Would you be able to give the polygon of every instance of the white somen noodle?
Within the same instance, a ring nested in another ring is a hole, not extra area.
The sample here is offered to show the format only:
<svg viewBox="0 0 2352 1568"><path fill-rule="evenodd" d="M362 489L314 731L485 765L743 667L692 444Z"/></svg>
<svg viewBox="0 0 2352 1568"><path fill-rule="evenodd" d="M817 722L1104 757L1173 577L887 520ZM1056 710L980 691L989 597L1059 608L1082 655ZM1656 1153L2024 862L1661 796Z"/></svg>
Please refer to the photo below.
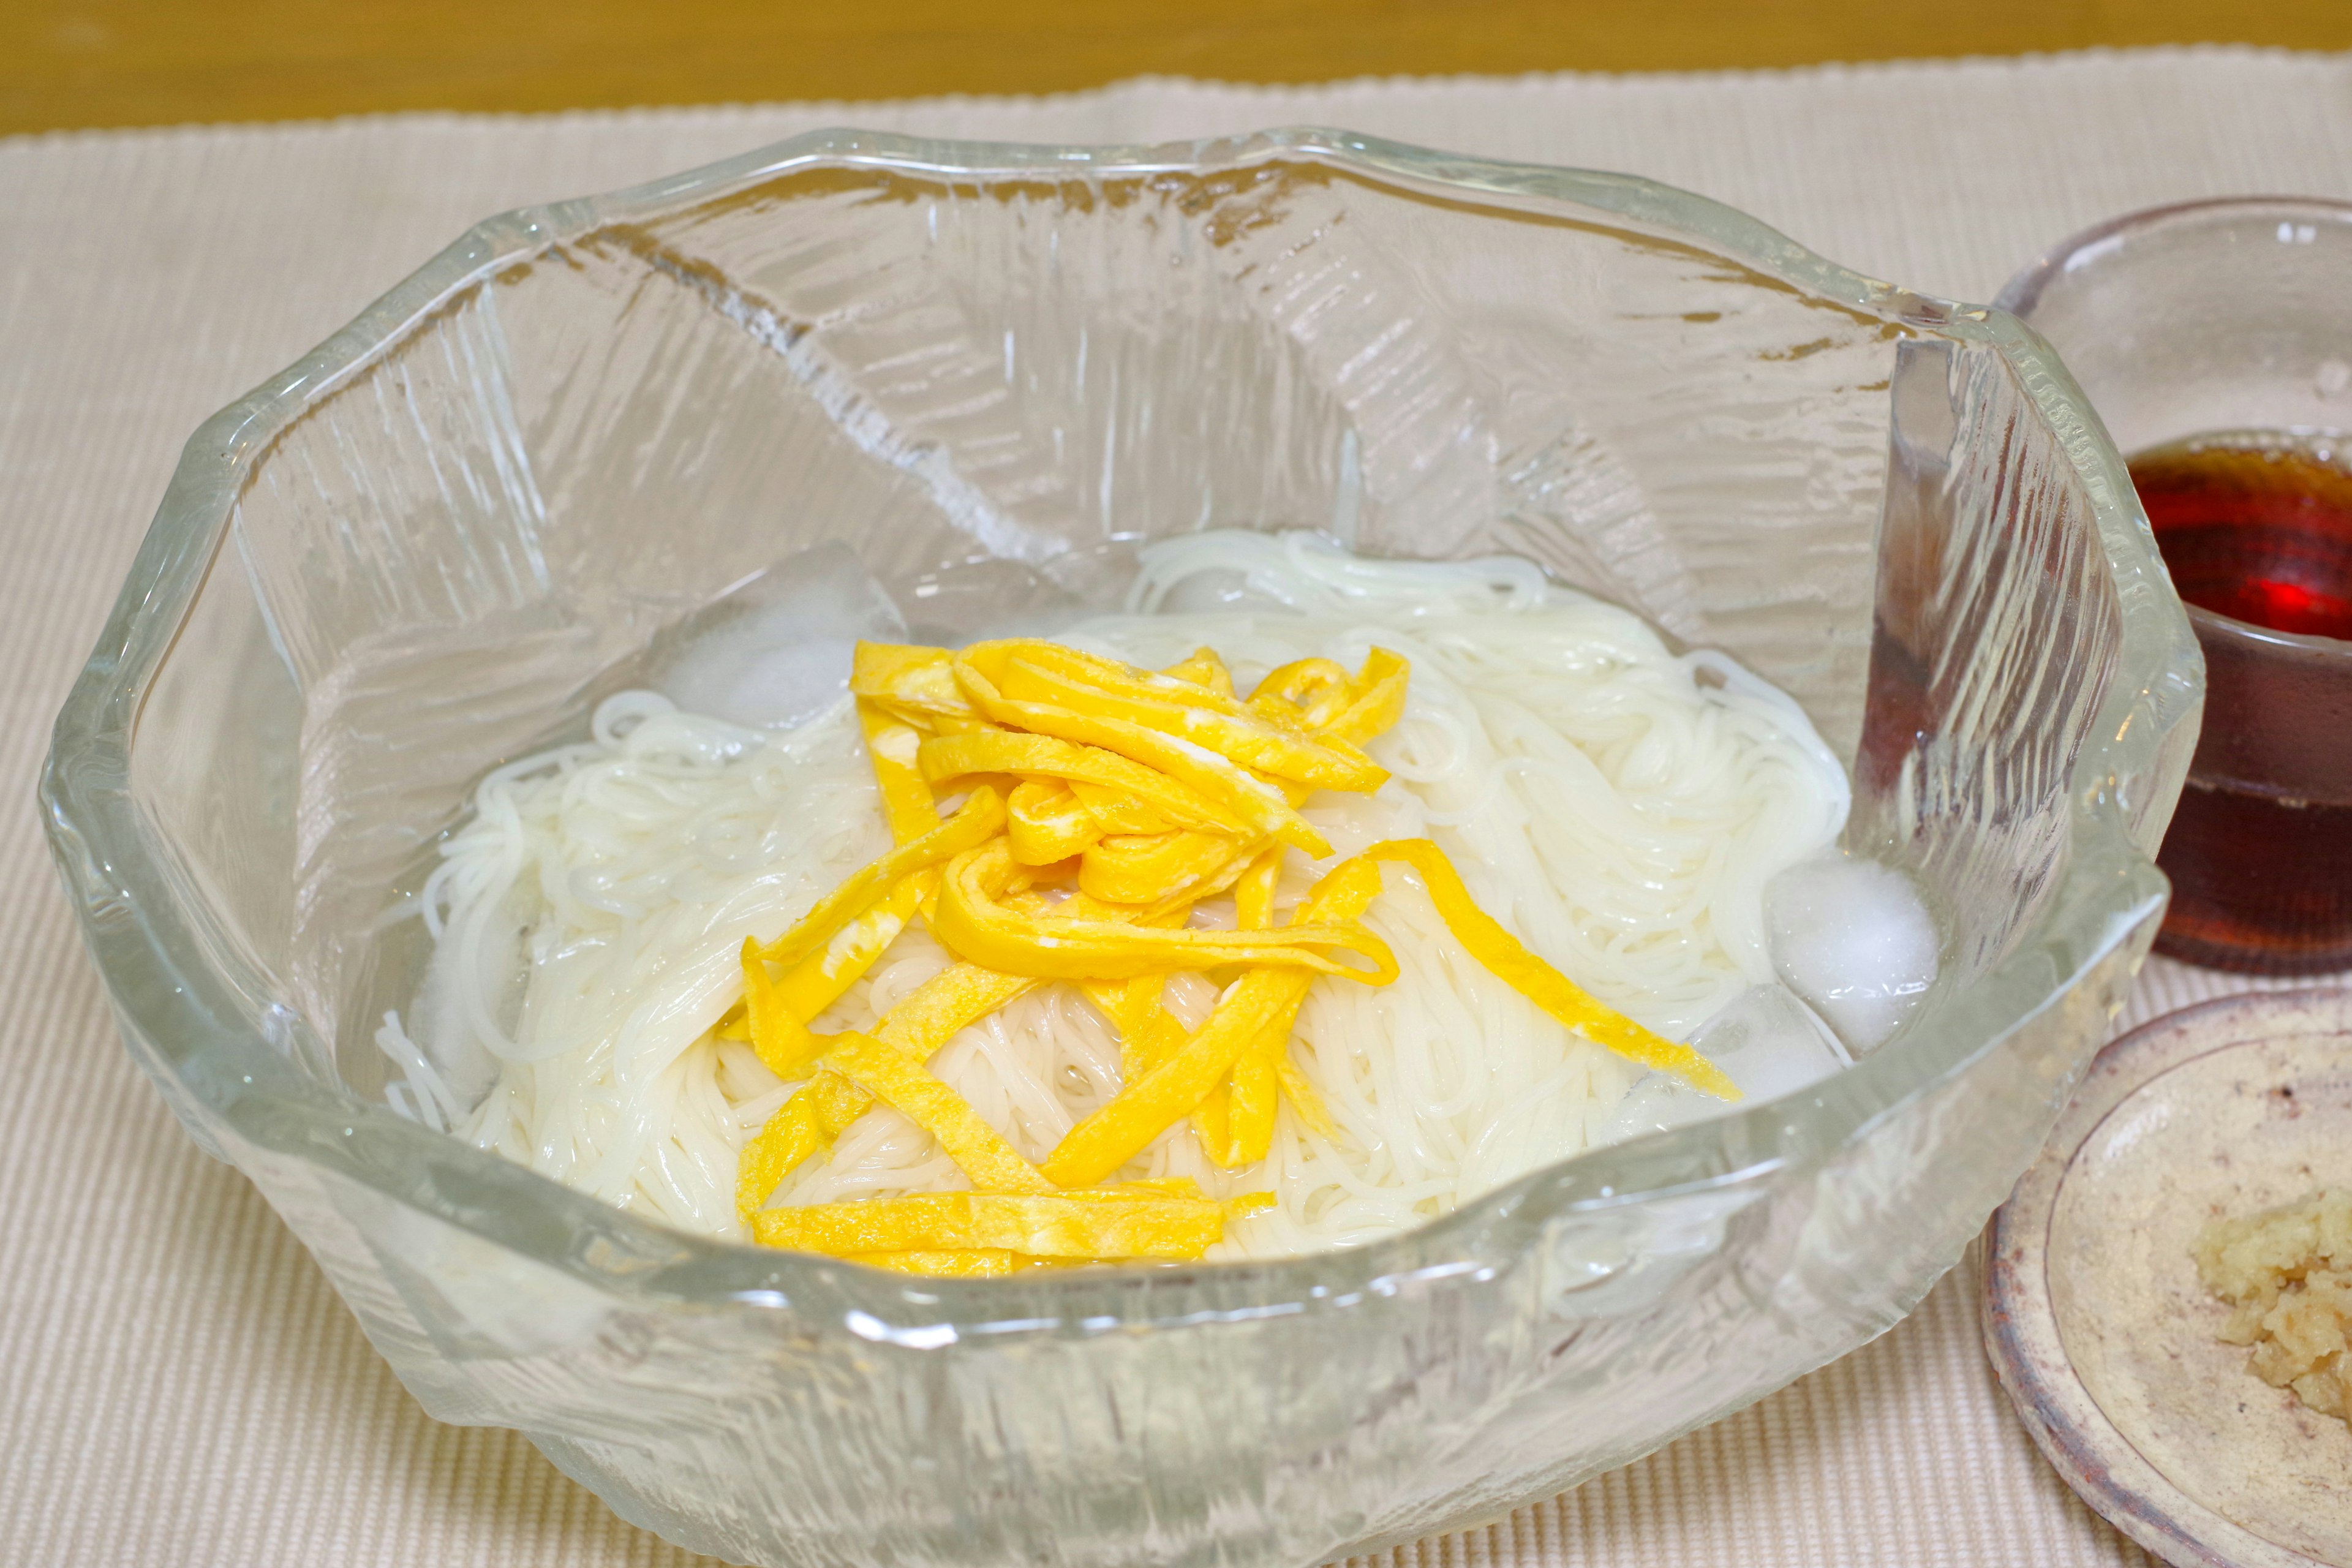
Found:
<svg viewBox="0 0 2352 1568"><path fill-rule="evenodd" d="M1244 689L1272 668L1316 655L1355 668L1375 642L1412 662L1404 717L1367 748L1393 776L1373 795L1318 795L1304 812L1342 858L1381 839L1429 837L1451 857L1478 903L1599 1000L1678 1040L1746 988L1774 980L1763 915L1767 879L1834 841L1849 804L1844 773L1793 702L1717 653L1675 654L1635 615L1548 583L1533 566L1508 559L1437 565L1366 561L1310 537L1214 532L1146 549L1127 615L1083 623L1058 640L1155 668L1213 647ZM590 740L519 762L485 778L425 892L436 952L407 1018L389 1017L379 1039L403 1075L395 1101L428 1121L599 1197L692 1232L737 1239L736 1154L793 1089L715 1026L740 996L742 939L770 940L891 841L848 699L779 734L679 711L652 692L627 692L599 708ZM1212 1257L1284 1255L1390 1235L1591 1144L1643 1069L1576 1036L1468 957L1411 874L1394 868L1365 920L1395 951L1402 973L1385 988L1318 979L1300 1013L1290 1053L1326 1103L1339 1136L1322 1139L1283 1106L1267 1161L1228 1172L1210 1163L1181 1121L1131 1164L1127 1175L1190 1175L1215 1197L1272 1188L1275 1206L1234 1222ZM950 1040L930 1068L1033 1161L1120 1087L1117 1033L1073 985L1044 984ZM804 1204L968 1184L927 1133L879 1103L781 1188L773 1202ZM814 1027L864 1027L949 961L919 923ZM1217 998L1207 980L1184 974L1169 986L1168 1004L1189 1028ZM1295 849L1284 869L1278 908L1297 900L1319 868ZM1196 923L1233 923L1231 898L1197 910Z"/></svg>

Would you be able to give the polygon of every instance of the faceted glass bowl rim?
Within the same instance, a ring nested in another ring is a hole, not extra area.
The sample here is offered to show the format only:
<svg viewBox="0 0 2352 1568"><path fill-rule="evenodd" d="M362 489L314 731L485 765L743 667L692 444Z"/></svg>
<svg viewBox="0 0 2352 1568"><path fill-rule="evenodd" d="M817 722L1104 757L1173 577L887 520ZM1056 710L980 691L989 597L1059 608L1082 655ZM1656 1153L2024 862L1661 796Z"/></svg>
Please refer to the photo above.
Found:
<svg viewBox="0 0 2352 1568"><path fill-rule="evenodd" d="M2054 353L2011 314L1928 297L1842 268L1728 205L1635 176L1463 157L1338 130L1297 128L1158 147L1086 147L941 141L850 130L822 131L617 193L520 209L479 223L318 348L202 425L189 441L101 637L58 717L40 791L52 848L128 1040L202 1142L217 1143L214 1120L258 1150L309 1163L641 1310L782 1310L913 1349L952 1345L965 1333L1161 1329L1350 1305L1417 1283L1477 1286L1561 1220L1752 1184L1818 1165L1967 1067L2059 998L2160 910L2166 884L2132 836L2126 788L2148 773L2202 697L2202 664L2112 443ZM1893 1046L1805 1093L1545 1167L1416 1230L1354 1249L1277 1261L1032 1273L987 1281L921 1279L671 1231L301 1075L288 1059L294 1042L320 1043L189 891L130 795L130 747L140 705L220 545L236 496L277 435L456 296L516 263L611 225L654 220L801 169L836 167L886 172L950 185L1212 173L1279 162L1319 165L1377 185L1496 212L1611 226L1700 247L1800 292L1916 331L1980 345L2003 354L2085 486L2121 611L2118 660L2072 773L2070 861L2036 921L2001 962Z"/></svg>
<svg viewBox="0 0 2352 1568"><path fill-rule="evenodd" d="M2130 237L2153 237L2170 230L2201 227L2209 222L2252 216L2316 220L2341 227L2352 239L2352 202L2326 197L2252 195L2207 198L2160 205L2119 215L2069 236L2012 276L1996 298L1996 308L2023 317L2034 310L2052 279L2095 263L2112 243ZM2263 626L2197 605L2183 605L2189 621L2206 638L2254 652L2324 663L2352 660L2352 641Z"/></svg>

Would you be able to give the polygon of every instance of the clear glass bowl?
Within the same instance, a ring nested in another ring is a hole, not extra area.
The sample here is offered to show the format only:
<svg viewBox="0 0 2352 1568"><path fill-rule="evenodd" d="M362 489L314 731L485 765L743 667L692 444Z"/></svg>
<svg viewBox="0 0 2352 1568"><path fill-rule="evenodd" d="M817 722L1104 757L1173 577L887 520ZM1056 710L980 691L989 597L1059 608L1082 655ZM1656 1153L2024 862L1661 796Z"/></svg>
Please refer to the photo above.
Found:
<svg viewBox="0 0 2352 1568"><path fill-rule="evenodd" d="M2002 312L1957 307L1843 271L1724 206L1633 178L1472 161L1311 130L1150 151L991 146L827 132L629 192L492 218L192 440L100 644L59 720L43 793L56 854L131 1049L200 1144L244 1170L300 1237L409 1388L441 1420L514 1426L628 1519L704 1552L766 1563L1303 1564L1468 1523L1622 1463L1858 1345L1896 1321L1951 1263L2037 1149L2144 952L2166 895L2148 857L2178 795L2201 698L2199 656L2110 443L2047 347ZM1321 527L1367 551L1430 558L1511 550L1738 658L1797 696L1857 769L1851 844L1904 865L1926 888L1946 931L1942 976L1907 1030L1853 1069L1797 1095L1542 1170L1412 1235L1303 1261L931 1282L672 1234L414 1124L383 1108L374 1020L405 997L418 952L383 919L486 767L579 726L654 634L803 547L845 541L934 639L1108 599L1140 539L1229 524Z"/></svg>

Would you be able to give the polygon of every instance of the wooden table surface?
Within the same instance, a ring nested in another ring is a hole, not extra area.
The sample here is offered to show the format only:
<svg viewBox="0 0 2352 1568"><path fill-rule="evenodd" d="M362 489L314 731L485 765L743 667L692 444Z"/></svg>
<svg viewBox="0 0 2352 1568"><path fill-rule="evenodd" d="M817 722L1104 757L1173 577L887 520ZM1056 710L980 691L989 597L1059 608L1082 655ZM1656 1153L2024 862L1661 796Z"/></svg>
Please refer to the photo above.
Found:
<svg viewBox="0 0 2352 1568"><path fill-rule="evenodd" d="M2352 49L2352 0L1001 0L980 4L931 0L0 0L0 134L58 128L300 118L421 109L532 111L580 107L1066 90L1151 72L1252 81L1310 81L1371 74L1710 68L2216 41L2324 49Z"/></svg>

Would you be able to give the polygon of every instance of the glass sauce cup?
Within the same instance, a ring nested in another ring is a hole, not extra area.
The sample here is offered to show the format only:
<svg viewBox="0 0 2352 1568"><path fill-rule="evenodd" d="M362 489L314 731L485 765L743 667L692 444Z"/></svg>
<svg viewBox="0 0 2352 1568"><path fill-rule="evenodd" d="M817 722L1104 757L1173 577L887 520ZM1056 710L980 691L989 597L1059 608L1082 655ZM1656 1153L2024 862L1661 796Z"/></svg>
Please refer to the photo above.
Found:
<svg viewBox="0 0 2352 1568"><path fill-rule="evenodd" d="M2012 279L1998 300L2051 340L2124 450L2207 660L2209 687L2202 734L2158 862L2175 887L2157 949L2193 963L2252 973L2307 974L2352 967L2352 204L2290 198L2238 198L2170 205L2117 218L2061 244Z"/></svg>

